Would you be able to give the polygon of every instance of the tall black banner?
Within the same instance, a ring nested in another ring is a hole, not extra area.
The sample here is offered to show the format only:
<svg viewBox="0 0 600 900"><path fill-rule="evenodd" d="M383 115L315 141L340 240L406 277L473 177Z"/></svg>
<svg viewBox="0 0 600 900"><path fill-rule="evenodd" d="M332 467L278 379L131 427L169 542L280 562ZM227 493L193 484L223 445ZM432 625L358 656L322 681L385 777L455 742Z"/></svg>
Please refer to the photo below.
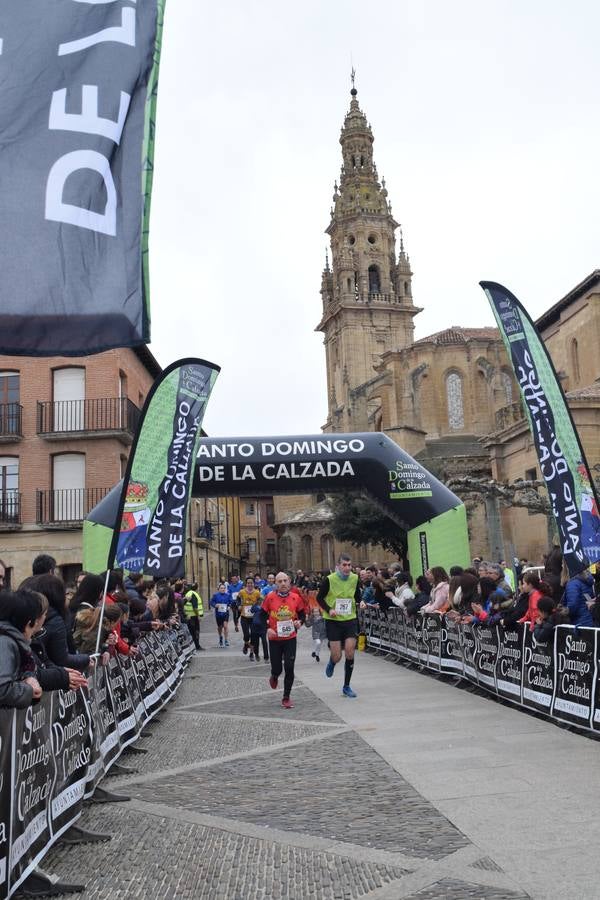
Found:
<svg viewBox="0 0 600 900"><path fill-rule="evenodd" d="M0 176L0 241L2 248L2 277L0 281L0 354L79 356L121 346L133 346L150 341L147 255L158 71L164 0L26 0L2 5L0 16L1 51L0 56L0 132L4 135Z"/></svg>
<svg viewBox="0 0 600 900"><path fill-rule="evenodd" d="M147 397L122 484L118 506L112 510L107 521L96 518L93 510L84 526L84 565L87 570L97 571L117 565L133 572L143 572L158 577L178 577L184 575L188 502L190 497L197 449L201 438L201 427L206 407L220 367L199 359L187 358L173 363L162 372Z"/></svg>
<svg viewBox="0 0 600 900"><path fill-rule="evenodd" d="M583 570L590 562L600 561L600 516L594 483L565 397L548 352L527 312L517 298L503 286L492 282L480 282L490 302L516 376L527 413L542 475L545 481L560 539L562 552L571 576Z"/></svg>

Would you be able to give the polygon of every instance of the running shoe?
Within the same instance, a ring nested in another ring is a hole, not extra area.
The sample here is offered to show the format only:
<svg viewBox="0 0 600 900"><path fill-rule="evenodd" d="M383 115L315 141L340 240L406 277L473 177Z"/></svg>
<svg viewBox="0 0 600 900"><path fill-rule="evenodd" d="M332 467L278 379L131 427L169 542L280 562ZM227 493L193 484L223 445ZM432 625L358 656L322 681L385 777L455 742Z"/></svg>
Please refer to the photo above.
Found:
<svg viewBox="0 0 600 900"><path fill-rule="evenodd" d="M244 644L242 653L245 655L248 653L248 646L245 644Z"/></svg>
<svg viewBox="0 0 600 900"><path fill-rule="evenodd" d="M332 661L331 659L330 659L326 666L325 673L328 678L332 677L334 673L335 665Z"/></svg>
<svg viewBox="0 0 600 900"><path fill-rule="evenodd" d="M278 683L278 679L271 675L269 679L269 683L270 687L274 690L277 689Z"/></svg>
<svg viewBox="0 0 600 900"><path fill-rule="evenodd" d="M224 646L227 647L231 646L230 645L228 640L225 640L224 642Z"/></svg>
<svg viewBox="0 0 600 900"><path fill-rule="evenodd" d="M249 659L250 661L254 661L254 653L252 652L250 652Z"/></svg>
<svg viewBox="0 0 600 900"><path fill-rule="evenodd" d="M223 646L223 641L221 638L219 641L219 647L222 648Z"/></svg>
<svg viewBox="0 0 600 900"><path fill-rule="evenodd" d="M320 663L320 657L319 655L315 655L315 659L317 663Z"/></svg>
<svg viewBox="0 0 600 900"><path fill-rule="evenodd" d="M348 685L343 687L342 692L343 696L351 698L356 698L357 696L356 692L351 688L352 687Z"/></svg>
<svg viewBox="0 0 600 900"><path fill-rule="evenodd" d="M314 650L311 655L312 655L313 658L316 658L316 653Z"/></svg>
<svg viewBox="0 0 600 900"><path fill-rule="evenodd" d="M281 706L287 709L291 709L295 706L294 705L290 698L284 698L283 697Z"/></svg>

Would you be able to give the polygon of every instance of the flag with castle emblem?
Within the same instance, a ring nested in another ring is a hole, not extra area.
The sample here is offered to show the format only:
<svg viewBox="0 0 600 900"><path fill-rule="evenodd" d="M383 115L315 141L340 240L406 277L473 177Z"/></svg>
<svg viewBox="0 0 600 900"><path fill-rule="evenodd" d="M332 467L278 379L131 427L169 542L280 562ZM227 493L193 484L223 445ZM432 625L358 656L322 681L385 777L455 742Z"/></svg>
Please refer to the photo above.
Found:
<svg viewBox="0 0 600 900"><path fill-rule="evenodd" d="M140 345L150 340L148 265L148 235L158 73L165 0L28 0L0 5L0 130L3 136L0 176L0 240L2 247L2 277L0 281L0 354L35 356L81 356L115 347Z"/></svg>
<svg viewBox="0 0 600 900"><path fill-rule="evenodd" d="M147 399L124 479L118 513L109 556L109 568L114 562L125 570L173 579L184 574L187 524L187 512L204 412L220 367L197 359L184 359L174 363L164 371L153 387Z"/></svg>
<svg viewBox="0 0 600 900"><path fill-rule="evenodd" d="M83 560L86 571L101 572L115 564L128 571L169 578L184 575L188 507L205 409L220 368L212 363L188 357L171 364L157 379L147 397L129 458L124 479L92 510L84 524Z"/></svg>
<svg viewBox="0 0 600 900"><path fill-rule="evenodd" d="M502 285L492 282L479 282L489 300L517 380L536 449L542 476L546 483L552 512L557 526L563 556L571 576L578 574L590 564L600 562L600 520L598 500L592 476L562 388L547 350L527 312L517 298Z"/></svg>

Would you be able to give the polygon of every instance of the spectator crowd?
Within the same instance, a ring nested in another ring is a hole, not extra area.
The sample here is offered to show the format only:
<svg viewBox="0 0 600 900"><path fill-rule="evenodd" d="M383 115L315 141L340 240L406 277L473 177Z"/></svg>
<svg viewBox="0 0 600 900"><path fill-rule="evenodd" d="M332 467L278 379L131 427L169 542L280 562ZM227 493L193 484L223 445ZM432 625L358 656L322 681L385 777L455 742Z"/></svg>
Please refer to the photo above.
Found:
<svg viewBox="0 0 600 900"><path fill-rule="evenodd" d="M508 567L504 560L497 563L475 558L470 567L452 566L448 573L443 567L433 566L415 579L398 564L387 567L368 566L359 572L363 605L377 608L385 617L392 607L402 608L408 616L425 615L443 615L460 624L513 626L517 623L526 623L539 641L549 640L556 624L568 624L581 627L600 627L600 571L592 573L587 569L570 578L560 550L555 547L545 556L543 567L530 567L525 559L515 560L515 567Z"/></svg>
<svg viewBox="0 0 600 900"><path fill-rule="evenodd" d="M201 651L200 624L205 608L196 583L150 579L116 569L102 575L81 572L73 586L66 587L52 557L43 553L33 560L32 573L15 591L4 587L5 569L0 560L0 707L25 707L39 699L44 691L78 689L85 686L93 666L107 664L111 654L137 655L139 637L148 632L185 622L197 649ZM387 566L370 565L354 567L359 578L361 606L375 608L385 617L392 608L402 608L408 616L443 615L459 623L513 626L519 622L526 623L538 640L549 640L557 623L600 628L600 573L586 570L570 578L559 549L554 547L545 558L543 568L529 566L523 558L511 566L475 558L469 568L433 566L415 578L398 563ZM220 646L227 647L230 610L236 632L241 624L244 639L243 652L258 662L260 651L267 662L268 647L261 605L275 586L275 572L269 572L265 578L252 573L243 582L236 573L220 582L208 605L214 610ZM292 589L306 600L306 624L312 628L313 657L318 661L325 635L316 595L326 573L305 573L298 569L291 579Z"/></svg>
<svg viewBox="0 0 600 900"><path fill-rule="evenodd" d="M15 591L5 587L5 567L0 560L0 708L23 708L40 699L45 691L77 689L87 686L87 678L95 665L107 665L111 655L137 656L139 639L145 633L185 622L197 646L197 633L191 620L198 617L197 584L186 585L184 581L148 580L137 574L126 577L119 568L99 576L81 571L71 591L66 588L53 557L42 553L33 560L32 575L23 581Z"/></svg>

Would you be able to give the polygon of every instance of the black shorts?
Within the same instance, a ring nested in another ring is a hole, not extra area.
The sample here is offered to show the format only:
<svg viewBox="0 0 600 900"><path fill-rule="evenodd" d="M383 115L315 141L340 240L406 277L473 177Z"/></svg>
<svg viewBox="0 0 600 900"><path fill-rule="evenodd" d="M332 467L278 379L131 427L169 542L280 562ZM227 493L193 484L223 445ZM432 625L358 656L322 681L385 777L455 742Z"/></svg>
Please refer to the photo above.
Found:
<svg viewBox="0 0 600 900"><path fill-rule="evenodd" d="M338 621L330 620L325 620L326 632L327 638L330 642L334 641L344 643L347 638L357 638L358 630L357 618L349 620Z"/></svg>

